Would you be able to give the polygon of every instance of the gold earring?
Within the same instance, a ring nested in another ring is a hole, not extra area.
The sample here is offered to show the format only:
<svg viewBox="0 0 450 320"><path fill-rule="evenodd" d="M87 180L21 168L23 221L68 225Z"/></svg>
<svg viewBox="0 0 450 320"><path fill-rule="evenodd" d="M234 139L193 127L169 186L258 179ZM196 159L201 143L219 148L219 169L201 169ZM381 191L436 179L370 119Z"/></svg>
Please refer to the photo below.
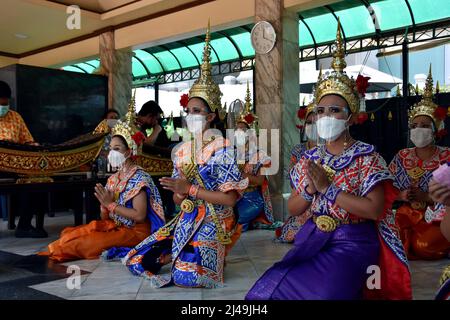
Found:
<svg viewBox="0 0 450 320"><path fill-rule="evenodd" d="M343 146L344 144L344 150L346 150L348 145L348 139L349 135L348 130L347 130L344 143Z"/></svg>

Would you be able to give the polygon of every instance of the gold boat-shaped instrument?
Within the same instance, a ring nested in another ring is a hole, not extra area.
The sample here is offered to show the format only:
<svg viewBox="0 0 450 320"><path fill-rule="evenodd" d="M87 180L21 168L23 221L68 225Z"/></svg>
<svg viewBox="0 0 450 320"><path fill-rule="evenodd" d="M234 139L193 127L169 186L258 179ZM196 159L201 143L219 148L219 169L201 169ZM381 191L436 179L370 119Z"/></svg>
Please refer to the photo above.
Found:
<svg viewBox="0 0 450 320"><path fill-rule="evenodd" d="M17 144L5 141L0 141L0 171L16 174L22 177L16 181L19 183L34 182L49 182L53 181L50 177L55 174L62 172L74 170L94 160L100 152L104 143L105 133L89 133L58 145L42 145L38 146Z"/></svg>
<svg viewBox="0 0 450 320"><path fill-rule="evenodd" d="M172 160L168 158L164 158L156 156L142 154L137 156L136 163L140 166L147 172L151 175L158 176L171 175L173 170L173 164Z"/></svg>
<svg viewBox="0 0 450 320"><path fill-rule="evenodd" d="M48 182L53 182L51 176L63 172L77 170L84 165L88 164L97 158L104 144L105 138L108 133L107 130L98 130L98 127L93 133L89 133L58 145L42 145L38 146L17 144L5 141L0 141L0 172L15 174L19 176L17 183ZM171 175L173 167L171 159L151 155L141 154L136 159L137 164L144 168L147 172L153 175Z"/></svg>

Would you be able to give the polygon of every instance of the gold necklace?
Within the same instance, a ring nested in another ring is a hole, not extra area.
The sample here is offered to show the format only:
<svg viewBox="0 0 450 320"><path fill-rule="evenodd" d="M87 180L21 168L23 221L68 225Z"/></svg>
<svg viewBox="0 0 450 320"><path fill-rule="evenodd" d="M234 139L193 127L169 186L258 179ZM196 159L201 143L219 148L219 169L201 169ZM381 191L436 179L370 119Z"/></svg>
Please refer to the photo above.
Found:
<svg viewBox="0 0 450 320"><path fill-rule="evenodd" d="M204 201L204 203L210 210L211 219L216 227L217 238L220 243L226 245L231 243L231 235L224 230L216 213L214 207L211 203ZM189 174L191 175L191 178L195 178L199 184L203 189L207 189L203 182L202 178L199 173L196 165L194 160L195 154L194 149L191 144L191 163L184 167L185 170L189 170ZM180 206L182 211L190 213L194 210L195 206L194 202L186 197L182 202ZM202 150L206 145L214 140L214 137L207 141L203 141L203 145Z"/></svg>
<svg viewBox="0 0 450 320"><path fill-rule="evenodd" d="M333 182L336 171L326 164L325 163L321 164L321 160L325 161L325 155L326 145L319 149L321 149L320 151L319 158L316 162L316 164L321 165L325 171L328 179L331 182ZM344 143L344 148L342 152L337 155L332 155L332 159L336 156L343 154L346 150L354 144L355 140L351 139L350 141L351 143L349 146L348 141L348 136L346 133L346 137Z"/></svg>

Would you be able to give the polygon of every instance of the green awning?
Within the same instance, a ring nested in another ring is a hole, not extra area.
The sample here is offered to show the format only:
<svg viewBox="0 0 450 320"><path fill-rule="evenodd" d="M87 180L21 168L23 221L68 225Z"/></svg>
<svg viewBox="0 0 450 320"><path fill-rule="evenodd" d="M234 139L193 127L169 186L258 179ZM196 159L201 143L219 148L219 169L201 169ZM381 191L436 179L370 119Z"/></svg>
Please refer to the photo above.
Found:
<svg viewBox="0 0 450 320"><path fill-rule="evenodd" d="M332 43L335 38L338 18L340 19L345 40L350 41L389 34L403 34L407 28L412 30L442 22L450 26L450 0L346 0L337 3L305 11L299 13L299 49L302 50L319 47ZM201 63L204 44L204 35L188 39L142 49L134 51L135 55L132 59L133 80L155 79L159 77L159 81L165 82L186 80L182 77L172 77L168 80L163 76L198 69ZM248 25L212 33L211 56L212 63L221 66L228 63L245 61L254 58L255 53L251 44L250 33L252 25ZM98 60L92 60L64 67L63 70L91 73L98 65ZM232 72L234 67L225 68L221 73ZM192 77L199 76L195 72Z"/></svg>
<svg viewBox="0 0 450 320"><path fill-rule="evenodd" d="M98 68L100 64L99 60L91 60L80 63L63 67L62 69L66 71L70 71L84 73L91 73L96 69Z"/></svg>
<svg viewBox="0 0 450 320"><path fill-rule="evenodd" d="M372 36L378 32L383 33L397 30L402 33L407 27L411 30L425 24L429 24L446 20L450 23L450 0L347 0L326 6L305 11L299 13L300 22L299 27L299 45L301 49L315 47L334 41L337 27L337 17L340 19L344 36L346 40L350 40Z"/></svg>
<svg viewBox="0 0 450 320"><path fill-rule="evenodd" d="M175 42L134 51L136 55L133 59L133 78L136 79L150 78L162 74L173 72L198 68L201 64L204 45L204 35ZM212 64L221 64L226 62L239 61L245 59L252 59L255 53L250 40L250 34L251 26L245 26L217 32L211 34L211 60Z"/></svg>

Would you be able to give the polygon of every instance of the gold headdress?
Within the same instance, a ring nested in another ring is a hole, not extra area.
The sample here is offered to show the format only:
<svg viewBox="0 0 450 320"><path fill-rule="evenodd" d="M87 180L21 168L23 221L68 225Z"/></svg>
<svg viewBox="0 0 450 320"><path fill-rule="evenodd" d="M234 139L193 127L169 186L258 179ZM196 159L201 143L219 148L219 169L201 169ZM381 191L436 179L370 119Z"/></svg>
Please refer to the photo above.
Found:
<svg viewBox="0 0 450 320"><path fill-rule="evenodd" d="M431 69L431 65L430 63L428 78L427 76L424 92L421 101L413 105L410 109L408 113L409 118L409 122L412 122L415 117L420 116L428 116L433 120L437 130L441 129L442 119L436 116L436 110L439 106L433 102L433 81Z"/></svg>
<svg viewBox="0 0 450 320"><path fill-rule="evenodd" d="M315 100L312 100L306 107L306 111L305 120L313 111L314 113L314 109L316 105L315 102Z"/></svg>
<svg viewBox="0 0 450 320"><path fill-rule="evenodd" d="M299 108L297 112L297 118L299 119L300 123L301 124L295 126L299 129L303 129L305 125L307 117L312 113L314 112L314 108L316 107L315 100L313 100L305 107L304 105Z"/></svg>
<svg viewBox="0 0 450 320"><path fill-rule="evenodd" d="M247 80L247 88L245 100L244 108L239 116L239 117L236 122L238 123L241 122L246 124L251 128L256 128L257 121L258 117L252 112L252 108L251 97L249 86L249 82Z"/></svg>
<svg viewBox="0 0 450 320"><path fill-rule="evenodd" d="M340 22L338 19L337 36L336 34L335 48L333 54L333 58L331 66L333 70L331 74L323 78L321 72L320 72L315 91L314 99L318 104L324 96L332 94L338 95L346 100L352 113L358 113L360 108L360 98L354 78L349 78L344 70L346 66L345 55L341 33L341 27Z"/></svg>
<svg viewBox="0 0 450 320"><path fill-rule="evenodd" d="M222 93L218 85L214 81L212 77L211 70L211 60L210 55L211 51L210 44L210 23L208 20L208 25L206 35L201 67L200 72L200 77L196 80L194 84L191 88L189 92L189 98L195 98L195 97L204 99L206 101L213 112L217 110L222 121L226 115L226 108L223 108L221 104L221 99Z"/></svg>
<svg viewBox="0 0 450 320"><path fill-rule="evenodd" d="M123 137L132 151L132 155L137 155L140 150L140 146L142 142L145 137L140 131L135 124L136 120L135 97L136 90L134 93L128 107L128 111L124 118L118 121L111 131L112 136L116 136L115 135Z"/></svg>

